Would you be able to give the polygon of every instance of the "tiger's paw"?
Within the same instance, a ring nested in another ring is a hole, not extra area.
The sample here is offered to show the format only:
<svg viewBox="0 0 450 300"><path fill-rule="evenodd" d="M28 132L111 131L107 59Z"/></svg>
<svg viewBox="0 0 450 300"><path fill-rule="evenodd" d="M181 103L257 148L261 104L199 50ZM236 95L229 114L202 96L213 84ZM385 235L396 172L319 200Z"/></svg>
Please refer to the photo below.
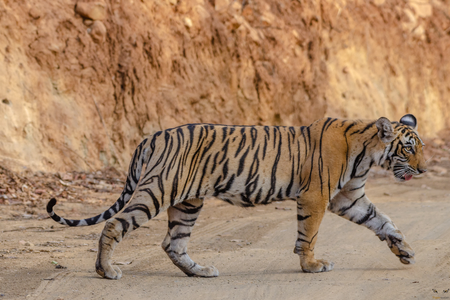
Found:
<svg viewBox="0 0 450 300"><path fill-rule="evenodd" d="M193 276L196 277L206 277L204 278L213 277L218 277L219 275L219 271L213 266L205 267L197 265L195 265L195 267L188 270L183 270L185 269L181 268L185 274L191 277Z"/></svg>
<svg viewBox="0 0 450 300"><path fill-rule="evenodd" d="M122 271L116 266L111 266L109 263L106 268L97 263L96 266L96 272L102 277L108 279L118 280L119 279L122 277Z"/></svg>
<svg viewBox="0 0 450 300"><path fill-rule="evenodd" d="M310 261L305 263L301 262L301 265L303 272L310 273L328 272L332 270L334 266L334 264L335 263L326 261L327 260L317 259L319 260Z"/></svg>
<svg viewBox="0 0 450 300"><path fill-rule="evenodd" d="M219 276L219 272L216 267L212 266L208 266L210 267L201 267L201 269L200 270L196 270L196 274L193 276L202 277L217 277Z"/></svg>
<svg viewBox="0 0 450 300"><path fill-rule="evenodd" d="M403 235L399 230L395 230L392 234L388 234L386 239L389 247L394 254L398 257L403 264L414 264L415 262L414 256L415 254L414 252L408 243L404 240L404 236Z"/></svg>

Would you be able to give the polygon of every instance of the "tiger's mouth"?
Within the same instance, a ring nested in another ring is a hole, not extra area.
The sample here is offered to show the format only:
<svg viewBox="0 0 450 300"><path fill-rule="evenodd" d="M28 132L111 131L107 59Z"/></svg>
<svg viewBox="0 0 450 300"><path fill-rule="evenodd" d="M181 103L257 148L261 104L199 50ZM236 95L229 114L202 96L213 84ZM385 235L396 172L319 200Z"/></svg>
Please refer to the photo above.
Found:
<svg viewBox="0 0 450 300"><path fill-rule="evenodd" d="M408 181L412 179L415 172L408 166L407 167L400 165L395 165L393 169L395 178L400 181Z"/></svg>
<svg viewBox="0 0 450 300"><path fill-rule="evenodd" d="M406 182L407 181L411 180L413 176L414 175L406 174L403 176L403 178Z"/></svg>
<svg viewBox="0 0 450 300"><path fill-rule="evenodd" d="M411 180L413 177L413 175L409 174L404 174L400 176L395 175L395 177L397 180L402 182Z"/></svg>

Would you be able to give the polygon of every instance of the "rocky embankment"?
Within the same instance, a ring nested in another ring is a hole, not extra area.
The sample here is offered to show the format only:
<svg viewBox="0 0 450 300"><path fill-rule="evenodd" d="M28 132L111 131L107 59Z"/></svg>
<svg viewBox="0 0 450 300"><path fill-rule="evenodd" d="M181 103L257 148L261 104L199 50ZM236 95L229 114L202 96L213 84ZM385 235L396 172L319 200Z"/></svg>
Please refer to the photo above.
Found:
<svg viewBox="0 0 450 300"><path fill-rule="evenodd" d="M445 1L436 0L406 1L374 1L210 0L123 1L119 0L93 1L53 0L0 1L0 150L0 163L10 168L49 171L91 171L111 165L125 171L134 148L145 135L184 123L203 122L237 124L303 125L323 116L354 118L376 118L382 115L396 120L407 112L418 116L422 136L434 137L443 129L450 126L450 88L448 76L450 72L450 5Z"/></svg>

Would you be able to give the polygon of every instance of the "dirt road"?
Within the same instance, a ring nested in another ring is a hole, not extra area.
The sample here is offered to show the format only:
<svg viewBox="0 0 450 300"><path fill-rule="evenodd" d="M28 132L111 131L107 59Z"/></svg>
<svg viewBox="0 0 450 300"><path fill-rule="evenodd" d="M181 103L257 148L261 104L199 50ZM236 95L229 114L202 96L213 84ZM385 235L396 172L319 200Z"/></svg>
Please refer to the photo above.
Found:
<svg viewBox="0 0 450 300"><path fill-rule="evenodd" d="M315 256L335 261L334 271L318 274L301 273L298 256L292 252L296 236L296 215L294 202L283 202L246 209L234 207L214 199L207 201L193 232L189 248L191 257L200 264L216 266L220 272L219 278L189 278L173 265L160 246L166 231L166 215L163 214L132 233L118 245L114 258L125 276L119 281L101 279L94 271L98 236L104 225L80 228L67 228L48 220L16 220L6 217L5 209L1 212L0 287L1 299L251 299L423 299L450 298L450 270L450 176L430 172L424 177L405 183L395 183L392 177L370 178L366 193L377 206L391 217L406 236L416 253L416 265L405 266L391 253L385 242L380 242L372 232L328 212L321 226ZM62 216L85 217L101 211L109 205L94 207L84 204L63 203L55 208ZM111 204L116 195L109 195ZM55 269L56 263L61 269Z"/></svg>

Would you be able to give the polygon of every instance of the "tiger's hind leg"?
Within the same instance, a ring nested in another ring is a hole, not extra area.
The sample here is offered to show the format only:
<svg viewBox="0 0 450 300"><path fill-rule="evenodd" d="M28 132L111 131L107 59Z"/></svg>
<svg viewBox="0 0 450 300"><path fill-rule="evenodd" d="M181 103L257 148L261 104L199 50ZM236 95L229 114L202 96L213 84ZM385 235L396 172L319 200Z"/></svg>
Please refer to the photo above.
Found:
<svg viewBox="0 0 450 300"><path fill-rule="evenodd" d="M213 266L207 267L200 266L191 259L187 253L187 246L191 233L193 227L203 205L203 200L199 199L186 201L168 208L168 216L169 220L168 225L168 232L161 246L175 265L187 275L189 276L210 277L217 277L219 274L218 270Z"/></svg>
<svg viewBox="0 0 450 300"><path fill-rule="evenodd" d="M122 275L121 270L116 266L111 266L111 259L115 248L119 242L123 239L125 235L138 228L157 215L161 211L165 210L165 208L161 207L157 199L161 195L158 193L153 193L151 187L143 190L138 190L129 204L126 209L115 218L107 221L101 235L99 242L99 246L96 264L96 272L102 277L110 279L120 279Z"/></svg>

